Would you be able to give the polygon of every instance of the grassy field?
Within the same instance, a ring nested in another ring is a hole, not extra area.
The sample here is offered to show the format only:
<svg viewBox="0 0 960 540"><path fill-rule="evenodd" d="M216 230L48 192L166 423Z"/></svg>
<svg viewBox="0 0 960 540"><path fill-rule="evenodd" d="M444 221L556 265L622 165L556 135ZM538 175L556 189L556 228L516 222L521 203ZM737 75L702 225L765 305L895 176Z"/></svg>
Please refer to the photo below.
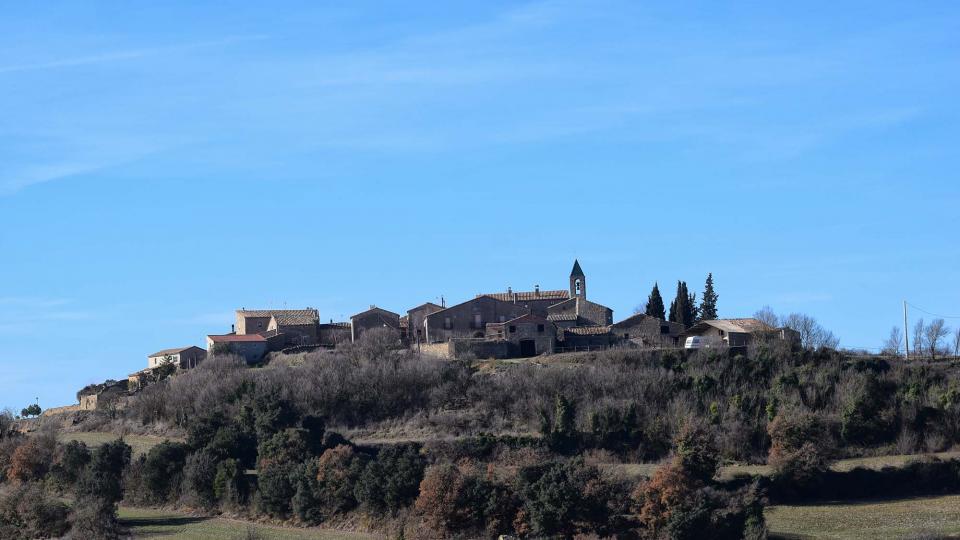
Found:
<svg viewBox="0 0 960 540"><path fill-rule="evenodd" d="M60 432L60 439L64 441L75 440L83 442L90 447L95 447L115 440L120 437L114 433L96 432ZM149 449L165 440L177 440L164 437L128 434L123 437L124 441L131 446L134 456L146 453Z"/></svg>
<svg viewBox="0 0 960 540"><path fill-rule="evenodd" d="M119 513L121 523L130 530L133 538L159 538L171 540L190 540L199 539L222 540L244 540L249 530L255 531L258 538L265 540L366 540L378 537L364 534L313 528L289 528L251 523L242 521L222 518L194 517L167 511L139 508L121 507Z"/></svg>
<svg viewBox="0 0 960 540"><path fill-rule="evenodd" d="M915 454L917 455L898 455L848 459L837 461L832 468L837 471L848 471L858 467L877 469L889 466L899 467L904 465L911 460L919 459L925 455ZM610 464L606 466L612 471L617 471L630 478L650 477L660 465L656 463L632 463L630 464ZM771 471L770 467L763 465L729 465L721 468L721 478L729 479L739 474L762 475L768 475ZM934 453L925 456L933 456L942 459L960 458L960 451Z"/></svg>
<svg viewBox="0 0 960 540"><path fill-rule="evenodd" d="M960 538L960 496L945 496L919 498L895 501L768 507L765 513L772 538L789 539L896 539L916 537Z"/></svg>

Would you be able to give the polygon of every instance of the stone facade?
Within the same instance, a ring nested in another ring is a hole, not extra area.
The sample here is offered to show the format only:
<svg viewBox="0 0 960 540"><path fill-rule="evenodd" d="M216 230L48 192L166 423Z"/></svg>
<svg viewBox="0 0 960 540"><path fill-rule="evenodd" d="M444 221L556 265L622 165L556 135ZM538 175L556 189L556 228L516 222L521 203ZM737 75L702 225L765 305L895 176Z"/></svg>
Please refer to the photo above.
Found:
<svg viewBox="0 0 960 540"><path fill-rule="evenodd" d="M485 338L485 328L488 323L504 322L528 313L528 308L521 304L499 300L491 296L483 295L429 315L425 316L425 340L430 343L441 342L456 338Z"/></svg>
<svg viewBox="0 0 960 540"><path fill-rule="evenodd" d="M505 322L488 324L486 330L486 339L507 341L510 345L508 351L511 356L527 357L553 353L557 335L557 327L545 318L532 314L528 314Z"/></svg>
<svg viewBox="0 0 960 540"><path fill-rule="evenodd" d="M365 331L375 328L388 328L400 333L400 315L372 305L369 310L356 314L351 317L351 339L356 342Z"/></svg>
<svg viewBox="0 0 960 540"><path fill-rule="evenodd" d="M618 340L629 342L637 346L648 347L673 347L679 345L679 338L684 330L683 324L666 321L644 314L636 314L613 325L610 330Z"/></svg>
<svg viewBox="0 0 960 540"><path fill-rule="evenodd" d="M606 326L612 324L613 312L610 308L587 300L580 297L575 297L551 306L547 309L547 318L552 321L561 322L572 321L576 324L560 326Z"/></svg>
<svg viewBox="0 0 960 540"><path fill-rule="evenodd" d="M351 327L349 322L331 322L318 325L318 341L320 345L327 347L335 347L343 343L347 343L351 341Z"/></svg>
<svg viewBox="0 0 960 540"><path fill-rule="evenodd" d="M424 323L427 316L438 311L442 311L445 307L429 302L420 305L407 311L407 315L408 333L407 338L410 344L413 345L426 342L426 329Z"/></svg>

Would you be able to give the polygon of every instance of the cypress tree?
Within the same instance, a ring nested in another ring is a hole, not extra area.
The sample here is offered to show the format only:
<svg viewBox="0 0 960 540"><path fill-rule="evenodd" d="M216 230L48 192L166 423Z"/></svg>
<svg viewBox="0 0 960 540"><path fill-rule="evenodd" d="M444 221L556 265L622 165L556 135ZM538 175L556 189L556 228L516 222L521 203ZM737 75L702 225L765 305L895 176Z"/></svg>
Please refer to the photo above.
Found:
<svg viewBox="0 0 960 540"><path fill-rule="evenodd" d="M657 318L664 321L666 318L665 310L663 300L658 287L656 282L649 296L645 313L646 315Z"/></svg>
<svg viewBox="0 0 960 540"><path fill-rule="evenodd" d="M712 273L709 273L705 285L702 301L700 308L700 316L701 320L712 320L717 319L717 302L718 296L715 292L713 282Z"/></svg>
<svg viewBox="0 0 960 540"><path fill-rule="evenodd" d="M686 327L690 327L696 322L697 314L695 295L689 294L686 283L682 281L678 281L677 292L675 299L671 302L669 321L680 323Z"/></svg>

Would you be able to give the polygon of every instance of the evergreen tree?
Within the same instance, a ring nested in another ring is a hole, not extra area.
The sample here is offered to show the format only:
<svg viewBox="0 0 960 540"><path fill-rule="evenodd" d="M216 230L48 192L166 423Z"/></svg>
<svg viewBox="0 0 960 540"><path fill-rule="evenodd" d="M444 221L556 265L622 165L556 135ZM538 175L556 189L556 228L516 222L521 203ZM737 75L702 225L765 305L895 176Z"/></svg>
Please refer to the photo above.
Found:
<svg viewBox="0 0 960 540"><path fill-rule="evenodd" d="M682 281L678 281L677 292L675 299L671 303L669 320L672 322L682 323L687 328L691 326L696 322L697 314L695 295L689 294L686 283Z"/></svg>
<svg viewBox="0 0 960 540"><path fill-rule="evenodd" d="M656 282L648 298L645 314L649 316L657 318L664 321L666 318L665 310L663 300L658 287Z"/></svg>
<svg viewBox="0 0 960 540"><path fill-rule="evenodd" d="M699 315L701 320L712 320L717 319L717 302L718 296L715 292L713 282L712 273L709 273L706 281Z"/></svg>

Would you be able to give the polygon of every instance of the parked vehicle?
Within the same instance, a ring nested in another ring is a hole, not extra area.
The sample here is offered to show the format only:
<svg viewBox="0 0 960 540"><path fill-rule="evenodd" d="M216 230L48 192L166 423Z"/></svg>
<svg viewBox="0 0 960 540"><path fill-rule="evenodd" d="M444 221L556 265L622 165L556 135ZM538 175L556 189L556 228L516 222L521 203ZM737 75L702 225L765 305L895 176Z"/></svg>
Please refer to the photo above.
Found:
<svg viewBox="0 0 960 540"><path fill-rule="evenodd" d="M691 336L686 338L684 345L684 349L691 349L714 348L718 347L721 343L717 342L717 341L704 336Z"/></svg>

